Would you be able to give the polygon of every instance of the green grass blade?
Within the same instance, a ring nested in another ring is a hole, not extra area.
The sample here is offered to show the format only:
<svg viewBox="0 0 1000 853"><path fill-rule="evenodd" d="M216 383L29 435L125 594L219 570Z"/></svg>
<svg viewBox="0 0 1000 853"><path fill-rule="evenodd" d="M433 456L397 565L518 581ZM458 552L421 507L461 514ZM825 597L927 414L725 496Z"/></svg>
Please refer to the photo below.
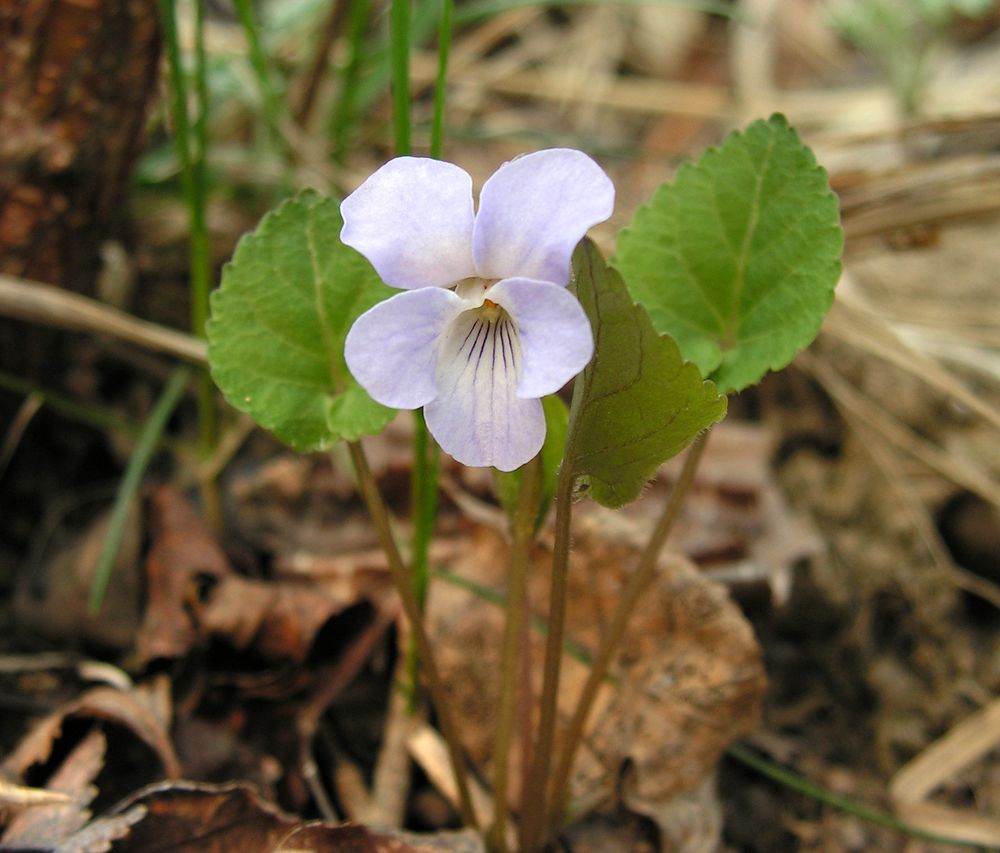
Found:
<svg viewBox="0 0 1000 853"><path fill-rule="evenodd" d="M88 609L93 615L100 611L110 580L111 572L123 538L129 507L139 488L144 474L163 433L169 418L179 402L193 372L190 367L181 367L175 371L159 398L141 434L126 468L116 496L100 556L91 586L88 602Z"/></svg>
<svg viewBox="0 0 1000 853"><path fill-rule="evenodd" d="M746 747L737 744L728 748L727 754L732 758L779 784L825 804L876 825L890 829L919 840L982 850L1000 850L1000 846L990 846L943 836L931 833L819 786L799 775L765 759Z"/></svg>
<svg viewBox="0 0 1000 853"><path fill-rule="evenodd" d="M171 97L170 105L174 128L174 141L181 167L181 180L190 222L189 256L192 330L198 336L204 338L209 306L211 271L206 215L207 191L207 171L206 167L208 99L204 31L204 15L203 0L195 0L195 73L196 119L192 124L188 114L188 86L182 63L175 0L160 0L159 7L165 40ZM199 429L202 453L207 455L215 445L216 430L214 389L207 373L203 373L199 381L198 399Z"/></svg>
<svg viewBox="0 0 1000 853"><path fill-rule="evenodd" d="M410 57L410 0L392 0L390 15L390 30L392 73L392 89L395 147L397 156L407 155L411 153L411 110L409 65Z"/></svg>
<svg viewBox="0 0 1000 853"><path fill-rule="evenodd" d="M369 7L369 0L351 0L348 25L349 54L341 75L341 87L330 117L329 133L331 141L332 158L335 162L344 163L349 145L351 132L358 113L357 107L361 75L366 55L366 35Z"/></svg>
<svg viewBox="0 0 1000 853"><path fill-rule="evenodd" d="M438 48L438 64L434 92L430 147L430 156L439 160L443 154L445 105L447 90L447 74L452 36L454 4L453 0L441 0L441 11L439 25Z"/></svg>
<svg viewBox="0 0 1000 853"><path fill-rule="evenodd" d="M250 61L260 92L264 120L273 149L287 166L289 162L289 152L281 130L282 108L274 85L272 71L262 45L254 9L251 0L235 0L236 11L247 42Z"/></svg>

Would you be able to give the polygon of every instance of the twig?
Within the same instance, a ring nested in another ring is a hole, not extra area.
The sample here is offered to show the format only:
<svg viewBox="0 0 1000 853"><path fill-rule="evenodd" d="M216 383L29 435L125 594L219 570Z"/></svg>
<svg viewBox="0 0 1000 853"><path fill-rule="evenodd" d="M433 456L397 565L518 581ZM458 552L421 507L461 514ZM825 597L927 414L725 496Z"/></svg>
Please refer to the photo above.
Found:
<svg viewBox="0 0 1000 853"><path fill-rule="evenodd" d="M342 32L349 4L346 0L334 0L331 4L320 35L317 41L316 48L302 91L301 97L295 112L295 120L302 128L307 126L312 114L320 84L329 62L329 54L338 36Z"/></svg>
<svg viewBox="0 0 1000 853"><path fill-rule="evenodd" d="M0 479L2 477L21 440L31 421L44 404L45 400L44 395L34 390L23 401L9 427L0 448Z"/></svg>
<svg viewBox="0 0 1000 853"><path fill-rule="evenodd" d="M398 608L390 606L382 606L373 621L334 666L330 677L325 680L323 688L312 697L308 705L299 713L296 724L299 741L299 759L300 769L316 802L317 807L327 820L337 820L336 813L320 779L312 753L312 744L319 726L320 719L328 707L355 677L398 616Z"/></svg>
<svg viewBox="0 0 1000 853"><path fill-rule="evenodd" d="M910 429L888 414L868 397L852 388L842 376L823 361L808 352L801 352L798 357L798 362L811 372L824 387L838 407L850 412L895 445L953 482L966 488L996 506L1000 507L1000 489L990 477L979 469L949 454L930 442L918 436Z"/></svg>
<svg viewBox="0 0 1000 853"><path fill-rule="evenodd" d="M67 330L107 335L152 350L176 357L199 366L207 366L207 348L205 343L192 336L142 320L92 299L42 283L0 274L0 314L11 318Z"/></svg>
<svg viewBox="0 0 1000 853"><path fill-rule="evenodd" d="M367 809L360 819L363 823L373 826L403 826L407 799L410 788L411 760L406 744L413 733L426 722L418 709L415 713L411 711L407 690L401 688L401 684L407 676L408 660L405 654L400 654L383 729L383 736L373 775L371 795ZM401 636L399 646L402 651L409 648L408 638Z"/></svg>

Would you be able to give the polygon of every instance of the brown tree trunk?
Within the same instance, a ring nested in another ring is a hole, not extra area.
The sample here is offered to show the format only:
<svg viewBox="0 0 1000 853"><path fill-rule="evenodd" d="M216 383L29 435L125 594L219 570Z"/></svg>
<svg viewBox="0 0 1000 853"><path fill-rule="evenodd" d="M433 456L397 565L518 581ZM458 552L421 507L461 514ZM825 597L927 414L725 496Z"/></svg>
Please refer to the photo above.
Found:
<svg viewBox="0 0 1000 853"><path fill-rule="evenodd" d="M160 50L160 29L155 0L0 0L0 272L63 286L79 292L93 293L101 243L117 230L120 207L143 136L148 107L156 91ZM23 368L31 355L23 350L25 332L4 323L2 354L7 369ZM29 350L42 346L36 329L29 339Z"/></svg>
<svg viewBox="0 0 1000 853"><path fill-rule="evenodd" d="M91 289L100 242L108 234L141 143L148 106L157 86L160 33L155 0L0 0L0 271L84 291Z"/></svg>

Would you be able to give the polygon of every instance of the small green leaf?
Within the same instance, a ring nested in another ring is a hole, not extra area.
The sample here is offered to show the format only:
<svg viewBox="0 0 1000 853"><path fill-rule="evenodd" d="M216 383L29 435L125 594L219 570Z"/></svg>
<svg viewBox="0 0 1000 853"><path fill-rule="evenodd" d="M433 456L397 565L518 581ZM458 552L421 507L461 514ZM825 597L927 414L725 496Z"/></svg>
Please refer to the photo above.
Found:
<svg viewBox="0 0 1000 853"><path fill-rule="evenodd" d="M578 493L584 491L604 506L618 507L636 498L659 465L685 448L701 431L724 417L728 403L711 382L703 380L697 365L684 361L674 339L657 333L644 309L633 303L619 273L607 267L598 249L587 239L574 253L574 289L591 323L595 337L595 357L577 380L570 416L570 435L565 463L571 465Z"/></svg>
<svg viewBox="0 0 1000 853"><path fill-rule="evenodd" d="M776 115L728 138L720 148L707 151L696 164L681 169L673 183L661 187L619 235L617 256L611 262L622 274L634 299L646 308L657 330L675 337L685 357L693 361L726 393L757 383L767 370L779 370L814 339L833 298L843 241L837 200L829 187L826 174L783 117Z"/></svg>
<svg viewBox="0 0 1000 853"><path fill-rule="evenodd" d="M212 315L208 324L209 358L213 378L231 404L249 415L295 449L306 452L325 448L335 441L380 432L395 412L373 401L350 375L343 358L344 338L358 315L392 294L365 259L338 239L342 224L337 201L307 190L264 217L256 231L240 240L232 261L224 268L221 286L212 296Z"/></svg>
<svg viewBox="0 0 1000 853"><path fill-rule="evenodd" d="M559 467L562 461L566 443L568 423L568 411L566 406L557 395L549 395L541 399L546 423L545 441L541 450L541 493L537 525L543 521L554 496ZM502 472L494 469L495 488L500 501L509 518L512 518L517 505L523 473L523 467L511 472Z"/></svg>

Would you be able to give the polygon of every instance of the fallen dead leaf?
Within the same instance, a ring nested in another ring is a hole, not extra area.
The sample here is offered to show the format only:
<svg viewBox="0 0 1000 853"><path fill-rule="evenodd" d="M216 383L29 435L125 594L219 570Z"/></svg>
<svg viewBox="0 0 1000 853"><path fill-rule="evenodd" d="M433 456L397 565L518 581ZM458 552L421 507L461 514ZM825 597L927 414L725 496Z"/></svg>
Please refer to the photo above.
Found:
<svg viewBox="0 0 1000 853"><path fill-rule="evenodd" d="M3 848L44 849L55 847L86 824L90 816L87 806L98 792L91 784L103 766L107 741L101 731L94 729L76 745L49 780L47 790L54 795L61 795L64 801L43 805L21 812L9 823L0 841Z"/></svg>
<svg viewBox="0 0 1000 853"><path fill-rule="evenodd" d="M34 807L52 805L63 805L74 802L74 798L59 792L14 784L0 778L0 815L10 815Z"/></svg>
<svg viewBox="0 0 1000 853"><path fill-rule="evenodd" d="M90 822L77 832L54 847L52 853L104 853L112 849L113 842L126 837L132 826L144 817L145 811L142 806L136 806L119 815L99 818Z"/></svg>
<svg viewBox="0 0 1000 853"><path fill-rule="evenodd" d="M697 789L714 768L727 745L756 727L765 683L759 649L752 628L723 587L710 581L692 563L672 557L634 614L620 657L616 684L609 682L597 699L588 748L579 755L572 791L582 804L604 801L617 789L623 768L632 768L620 789L626 805L655 819L667 813L666 804L676 795ZM463 720L463 745L477 763L490 766L499 676L499 654L503 612L495 603L454 584L437 582L432 589L428 614L451 699ZM634 549L589 535L578 537L571 555L568 639L592 649L635 560ZM502 589L507 547L501 536L485 528L478 528L454 547L447 564L453 573L492 589ZM570 717L589 669L577 650L564 656L559 705L564 722ZM534 610L542 612L551 555L536 548L530 584ZM542 643L539 633L532 632L533 660L541 661ZM511 749L512 775L518 777L519 749Z"/></svg>
<svg viewBox="0 0 1000 853"><path fill-rule="evenodd" d="M232 573L226 557L200 517L179 492L168 488L159 488L150 496L150 523L152 543L145 565L147 595L143 621L135 640L135 661L138 667L158 658L182 657L197 643L199 636L197 616L207 589Z"/></svg>
<svg viewBox="0 0 1000 853"><path fill-rule="evenodd" d="M164 699L164 691L169 691L169 683L164 675L126 692L107 685L93 688L36 723L0 766L7 773L20 778L33 766L47 762L54 744L61 734L65 720L70 717L78 717L105 720L122 725L138 737L159 757L164 774L169 777L180 776L180 766L169 735L170 717L169 701Z"/></svg>
<svg viewBox="0 0 1000 853"><path fill-rule="evenodd" d="M360 825L335 825L318 821L300 822L260 796L250 787L242 784L210 785L186 781L146 787L115 808L115 813L125 814L139 807L145 812L125 839L115 845L115 853L291 853L482 853L483 847L475 834L467 832L444 832L425 836L406 833L377 832Z"/></svg>
<svg viewBox="0 0 1000 853"><path fill-rule="evenodd" d="M142 516L137 500L128 513L121 544L112 568L112 579L100 612L95 615L89 611L87 604L92 582L104 545L111 513L103 513L84 530L72 538L36 571L24 572L15 599L14 607L18 620L44 636L68 640L74 645L86 640L122 651L130 646L140 619L140 574L138 570L142 538Z"/></svg>
<svg viewBox="0 0 1000 853"><path fill-rule="evenodd" d="M728 745L757 727L766 682L759 648L751 627L722 587L707 580L692 563L675 557L643 598L632 618L619 658L618 682L602 715L595 720L587 740L587 753L593 761L579 760L575 790L585 798L595 784L604 787L616 777L627 760L630 769L622 788L626 804L644 814L656 811L652 804L661 803L680 793L694 790L715 766Z"/></svg>
<svg viewBox="0 0 1000 853"><path fill-rule="evenodd" d="M115 846L116 853L227 853L264 853L278 849L280 844L296 826L296 820L259 796L248 786L235 784L222 786L206 785L190 782L174 782L149 786L139 791L115 808L113 814L122 814L138 806L144 808L144 815L132 828L128 836Z"/></svg>
<svg viewBox="0 0 1000 853"><path fill-rule="evenodd" d="M193 508L175 491L162 487L151 496L154 543L147 561L148 593L145 617L136 640L135 664L143 665L157 658L183 657L194 647L216 636L240 650L252 649L268 659L291 660L300 664L308 655L318 632L329 620L361 601L376 599L388 593L386 570L371 572L371 559L347 561L360 572L357 576L337 570L324 577L298 567L267 582L235 574L217 542Z"/></svg>

